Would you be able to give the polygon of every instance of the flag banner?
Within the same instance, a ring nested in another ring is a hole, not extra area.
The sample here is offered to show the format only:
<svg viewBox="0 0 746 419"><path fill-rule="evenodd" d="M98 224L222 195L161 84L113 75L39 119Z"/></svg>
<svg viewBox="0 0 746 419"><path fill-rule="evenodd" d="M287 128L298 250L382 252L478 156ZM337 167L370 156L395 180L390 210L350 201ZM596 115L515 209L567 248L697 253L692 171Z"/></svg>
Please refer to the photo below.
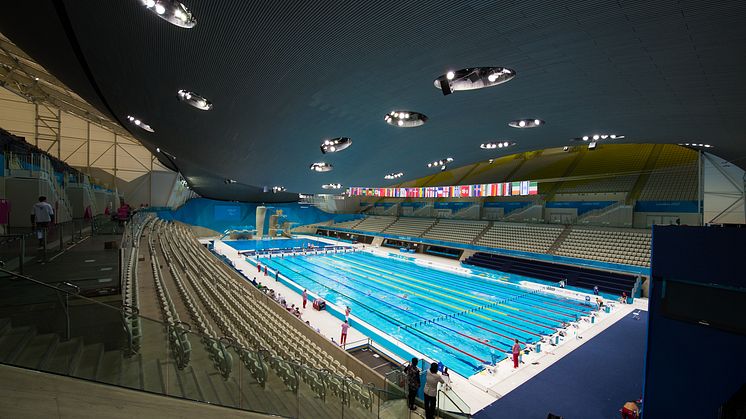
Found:
<svg viewBox="0 0 746 419"><path fill-rule="evenodd" d="M371 196L380 197L413 198L485 197L506 196L517 196L538 195L538 182L534 181L520 181L516 182L493 183L472 185L463 185L428 187L410 188L382 188L360 187L349 187L346 192L348 196Z"/></svg>

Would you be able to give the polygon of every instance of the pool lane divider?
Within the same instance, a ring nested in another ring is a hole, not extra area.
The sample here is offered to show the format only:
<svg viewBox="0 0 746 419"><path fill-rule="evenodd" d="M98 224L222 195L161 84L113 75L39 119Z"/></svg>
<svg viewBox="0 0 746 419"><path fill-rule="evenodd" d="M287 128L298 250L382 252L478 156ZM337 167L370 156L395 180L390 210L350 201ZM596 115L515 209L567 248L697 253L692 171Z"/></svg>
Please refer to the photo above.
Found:
<svg viewBox="0 0 746 419"><path fill-rule="evenodd" d="M404 324L375 309L349 296L331 288L283 264L281 265L285 268L325 288L329 289L353 301L361 307L375 313L388 322L400 328ZM462 350L439 339L421 330L414 328L404 329L414 334L414 332L418 333L432 340L442 344L452 349L462 353L478 361L483 364L487 364L487 361L472 354ZM291 259L289 258L281 258L280 261ZM345 285L340 282L335 280L338 284ZM472 365L476 371L477 366Z"/></svg>
<svg viewBox="0 0 746 419"><path fill-rule="evenodd" d="M422 290L426 290L434 294L472 306L481 307L476 303L466 300L436 291L404 281L393 278L385 278L388 280ZM490 308L485 308L486 311L499 314L506 317L515 318L527 323L533 324L542 328L555 329L559 328L555 325L549 325L540 323L508 313ZM554 323L562 324L563 322L536 313L532 313L533 315L547 319ZM422 297L456 309L460 311L464 309L459 307L455 307L431 298L420 295ZM505 323L473 313L474 308L467 311L481 317L500 324L505 324ZM360 267L359 269L380 277L380 273ZM391 274L410 279L415 282L423 283L425 282L409 277L392 273ZM541 334L524 330L515 326L510 326L519 330L539 336L541 336ZM344 262L352 262L353 264L367 266L361 262L345 259ZM501 307L516 311L522 311L521 309L509 306L502 305ZM416 296L414 292L386 284L386 285L406 291ZM480 300L492 303L491 301L477 297L473 297ZM518 297L510 297L511 301ZM365 277L375 281L374 278ZM460 294L469 295L453 291ZM443 289L449 290L447 287Z"/></svg>
<svg viewBox="0 0 746 419"><path fill-rule="evenodd" d="M486 328L467 320L458 318L462 314L466 312L464 311L453 313L446 313L418 302L406 299L398 295L370 284L364 284L372 289L406 300L407 302L441 314L441 316L429 319L418 315L417 316L424 320L407 324L401 327L403 328L412 327L428 323L435 323L440 320L454 319L486 331L513 341L515 337L505 335L491 329ZM345 276L345 278L356 283L361 281ZM305 262L323 269L325 268L305 260ZM524 341L519 339L519 343L530 344L531 342ZM336 265L332 265L334 268L341 269ZM321 261L325 263L329 263L325 260ZM413 293L414 296L419 294ZM504 344L508 347L511 345ZM473 339L470 335L469 339ZM399 307L393 306L399 309Z"/></svg>
<svg viewBox="0 0 746 419"><path fill-rule="evenodd" d="M508 284L519 288L519 294L511 294L516 298L512 301L517 301L518 298L528 297L539 294L539 290L533 290L527 291L520 285L509 282L499 282L502 284ZM539 308L540 310L547 311L558 314L562 316L571 318L574 316L576 321L578 318L578 314L569 314L556 311L543 306L524 301L521 303L531 307ZM584 310L580 310L550 301L541 301L543 304L558 307L564 310L584 313ZM375 265L363 264L362 261L345 257L343 260L353 263L362 264L373 269L382 270L379 266ZM489 303L492 301L480 297L476 297L466 293L451 290L451 291ZM391 273L405 279L409 279L421 283L427 283L415 278L396 273ZM533 314L542 317L546 317L536 313ZM430 267L430 269L438 270L438 269ZM459 274L457 271L451 274ZM535 299L530 300L538 303ZM399 262L396 258L392 260ZM579 304L573 303L572 305L581 305ZM360 254L365 256L365 252Z"/></svg>

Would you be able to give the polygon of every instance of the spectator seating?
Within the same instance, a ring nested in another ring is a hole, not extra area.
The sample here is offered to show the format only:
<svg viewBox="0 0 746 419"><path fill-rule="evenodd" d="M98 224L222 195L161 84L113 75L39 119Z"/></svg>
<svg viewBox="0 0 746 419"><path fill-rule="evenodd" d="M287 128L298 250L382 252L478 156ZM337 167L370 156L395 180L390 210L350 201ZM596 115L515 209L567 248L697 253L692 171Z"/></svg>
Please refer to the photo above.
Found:
<svg viewBox="0 0 746 419"><path fill-rule="evenodd" d="M490 229L486 231L476 242L475 245L539 253L547 253L552 245L558 238L563 229L563 226L552 226L536 225L513 223L501 223L495 222Z"/></svg>
<svg viewBox="0 0 746 419"><path fill-rule="evenodd" d="M428 231L421 236L430 239L457 243L470 244L476 239L478 235L488 227L489 221L462 221L441 219Z"/></svg>
<svg viewBox="0 0 746 419"><path fill-rule="evenodd" d="M557 255L608 262L644 266L650 266L650 248L651 236L650 232L645 231L620 229L616 230L602 230L574 227L556 250Z"/></svg>
<svg viewBox="0 0 746 419"><path fill-rule="evenodd" d="M398 219L383 231L383 233L388 234L403 235L413 237L418 237L431 227L437 220L433 218L413 218L403 217Z"/></svg>
<svg viewBox="0 0 746 419"><path fill-rule="evenodd" d="M372 232L376 233L380 233L393 223L396 219L395 217L383 216L368 216L361 221L353 228L356 230ZM333 225L336 227L341 226L338 224Z"/></svg>
<svg viewBox="0 0 746 419"><path fill-rule="evenodd" d="M662 148L654 170L651 174L640 195L639 200L648 201L681 200L697 200L697 185L698 179L697 170L697 152L688 148L668 146Z"/></svg>
<svg viewBox="0 0 746 419"><path fill-rule="evenodd" d="M603 271L548 262L530 260L500 255L478 252L466 259L463 263L476 266L514 274L523 275L538 279L556 283L564 279L568 280L567 285L590 289L597 285L601 292L619 295L625 292L632 297L637 278L631 275Z"/></svg>

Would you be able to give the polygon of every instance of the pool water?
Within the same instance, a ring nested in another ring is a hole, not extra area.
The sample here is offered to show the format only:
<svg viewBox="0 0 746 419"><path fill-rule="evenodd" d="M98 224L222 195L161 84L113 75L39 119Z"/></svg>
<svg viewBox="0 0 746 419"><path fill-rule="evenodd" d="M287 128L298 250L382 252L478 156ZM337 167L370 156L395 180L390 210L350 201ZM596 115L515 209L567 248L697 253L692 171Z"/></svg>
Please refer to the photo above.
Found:
<svg viewBox="0 0 746 419"><path fill-rule="evenodd" d="M350 306L354 315L407 345L465 376L469 376L481 370L485 364L500 361L507 356L516 338L523 345L536 343L544 336L551 335L564 325L590 313L593 309L590 304L522 287L508 274L498 279L427 268L409 261L382 257L366 252L351 252L325 255L311 255L266 259L261 259L270 269L277 270L300 286L341 307Z"/></svg>
<svg viewBox="0 0 746 419"><path fill-rule="evenodd" d="M250 239L246 240L238 240L224 241L224 243L239 251L248 250L286 249L306 247L310 244L316 247L330 246L330 244L314 240L306 239L292 239L286 238L284 239L270 239L254 240Z"/></svg>

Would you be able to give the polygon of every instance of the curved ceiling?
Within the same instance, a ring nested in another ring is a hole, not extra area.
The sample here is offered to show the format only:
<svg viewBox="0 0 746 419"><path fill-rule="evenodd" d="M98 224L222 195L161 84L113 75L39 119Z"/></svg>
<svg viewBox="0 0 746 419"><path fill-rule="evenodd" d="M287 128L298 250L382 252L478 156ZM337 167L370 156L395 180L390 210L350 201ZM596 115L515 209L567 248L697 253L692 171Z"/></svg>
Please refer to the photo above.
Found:
<svg viewBox="0 0 746 419"><path fill-rule="evenodd" d="M746 141L741 120L746 116L746 86L741 77L746 64L746 6L741 2L683 2L613 1L572 3L544 1L526 2L445 1L301 2L184 0L199 22L192 30L175 27L147 11L140 1L55 0L50 2L13 2L3 6L0 30L62 81L103 112L109 113L150 149L161 148L176 158L172 161L199 194L211 198L268 202L295 199L295 193L263 193L263 186L283 185L290 192L323 193L322 183L340 183L346 186L386 186L433 173L426 163L451 156L455 167L501 155L499 150L481 150L479 144L500 138L518 143L502 154L566 145L573 138L597 132L626 134L625 142L664 143L695 142L714 144L716 153L745 167ZM477 66L502 66L516 70L515 79L495 87L443 96L432 81L449 70ZM383 116L394 108L422 112L429 118L424 126L404 129L386 124ZM175 96L180 88L200 93L213 102L214 109L204 112L185 105ZM354 144L342 152L322 155L318 147L325 138L351 137ZM535 129L511 129L506 123L519 118L541 118L547 124ZM128 114L137 116L156 130L151 134L126 123ZM309 164L321 160L335 165L332 172L312 173ZM402 179L384 180L385 174L404 171Z"/></svg>

